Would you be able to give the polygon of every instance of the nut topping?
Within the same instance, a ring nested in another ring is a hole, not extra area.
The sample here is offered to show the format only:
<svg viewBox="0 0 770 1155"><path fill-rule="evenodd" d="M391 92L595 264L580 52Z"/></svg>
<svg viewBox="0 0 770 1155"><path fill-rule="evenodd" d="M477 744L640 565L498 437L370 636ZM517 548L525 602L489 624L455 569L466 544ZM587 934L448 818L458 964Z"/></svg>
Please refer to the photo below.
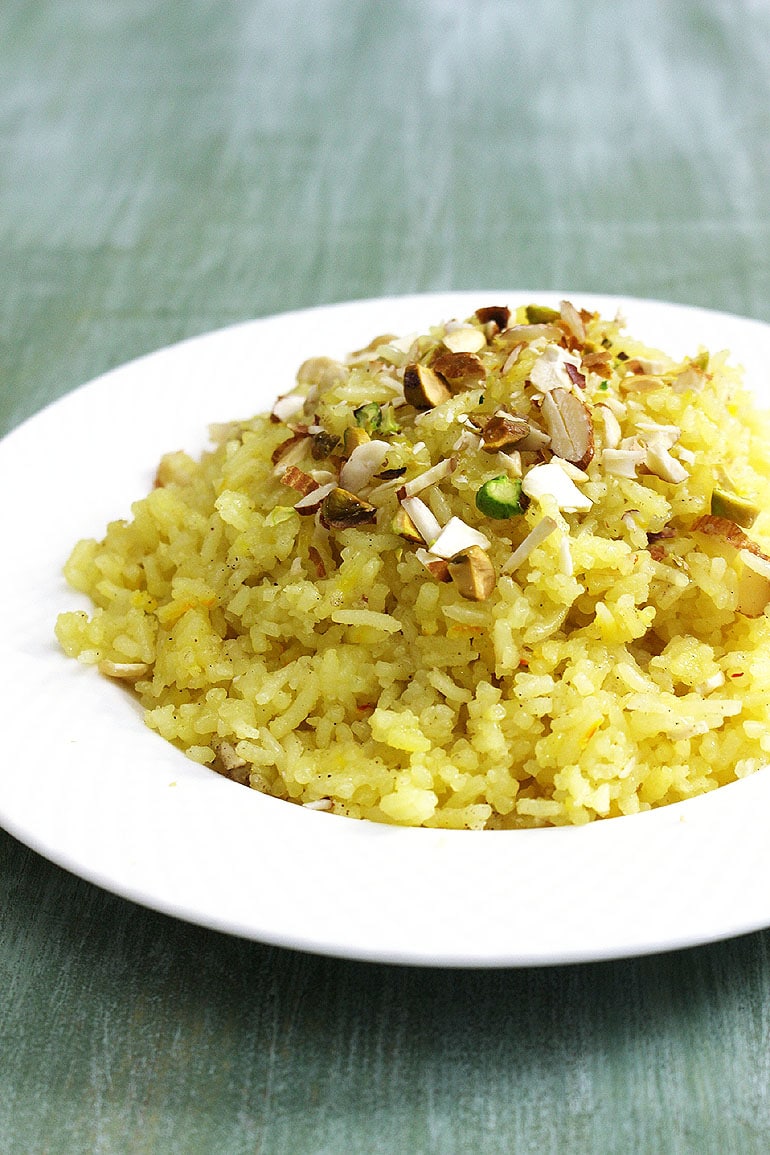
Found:
<svg viewBox="0 0 770 1155"><path fill-rule="evenodd" d="M432 362L432 369L443 378L452 389L456 391L473 387L486 379L486 369L477 355L473 353L455 352L449 352L440 355Z"/></svg>
<svg viewBox="0 0 770 1155"><path fill-rule="evenodd" d="M551 439L551 447L556 455L576 465L582 469L592 460L594 453L594 432L589 412L583 401L574 394L557 387L543 396L542 414Z"/></svg>
<svg viewBox="0 0 770 1155"><path fill-rule="evenodd" d="M486 552L479 545L473 545L447 560L448 571L460 594L469 600L478 601L486 600L495 588L496 578L494 567Z"/></svg>
<svg viewBox="0 0 770 1155"><path fill-rule="evenodd" d="M418 363L407 365L404 372L404 395L407 402L419 410L426 410L431 409L449 399L451 395L449 390L439 376L431 368Z"/></svg>
<svg viewBox="0 0 770 1155"><path fill-rule="evenodd" d="M482 448L489 453L505 450L516 445L530 434L530 425L525 418L514 415L496 414L484 426L481 431Z"/></svg>

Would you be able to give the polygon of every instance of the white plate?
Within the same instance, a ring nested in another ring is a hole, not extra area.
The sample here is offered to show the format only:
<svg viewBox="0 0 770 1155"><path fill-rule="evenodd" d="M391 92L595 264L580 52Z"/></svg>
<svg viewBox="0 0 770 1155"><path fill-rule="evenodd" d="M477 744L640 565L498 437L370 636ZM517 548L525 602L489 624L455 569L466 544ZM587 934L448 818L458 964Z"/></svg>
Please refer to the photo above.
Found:
<svg viewBox="0 0 770 1155"><path fill-rule="evenodd" d="M84 604L60 578L62 564L77 538L97 535L149 489L160 454L171 449L203 449L208 422L251 416L292 385L296 366L310 354L341 355L386 330L407 333L492 303L558 302L562 294L521 291L481 291L356 302L247 323L179 344L112 371L42 411L0 443L3 562L0 574L0 670L3 710L3 752L0 764L0 821L12 834L55 862L119 895L192 922L265 942L361 959L453 966L552 964L649 953L719 939L770 925L770 771L765 771L706 796L635 817L607 820L584 828L505 832L449 832L381 826L313 812L257 794L192 763L146 727L128 693L60 654L52 634L58 611ZM769 401L770 327L754 321L673 305L571 293L576 305L627 315L630 333L676 354L729 347L765 403Z"/></svg>

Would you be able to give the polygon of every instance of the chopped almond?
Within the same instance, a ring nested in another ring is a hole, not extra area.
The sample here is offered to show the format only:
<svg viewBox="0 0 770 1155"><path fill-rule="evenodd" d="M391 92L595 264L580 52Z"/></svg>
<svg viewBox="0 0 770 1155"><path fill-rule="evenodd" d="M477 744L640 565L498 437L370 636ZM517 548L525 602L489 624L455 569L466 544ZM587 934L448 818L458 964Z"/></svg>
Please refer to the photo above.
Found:
<svg viewBox="0 0 770 1155"><path fill-rule="evenodd" d="M594 432L589 410L583 401L574 394L561 388L556 388L543 396L542 413L551 441L551 448L556 455L576 465L582 469L592 460L594 453Z"/></svg>

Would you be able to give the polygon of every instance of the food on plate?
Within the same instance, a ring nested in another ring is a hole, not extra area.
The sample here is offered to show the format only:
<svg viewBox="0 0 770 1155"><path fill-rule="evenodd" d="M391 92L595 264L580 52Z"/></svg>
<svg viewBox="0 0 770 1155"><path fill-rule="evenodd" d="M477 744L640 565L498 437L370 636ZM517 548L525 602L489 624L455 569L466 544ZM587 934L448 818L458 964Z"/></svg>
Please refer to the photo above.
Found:
<svg viewBox="0 0 770 1155"><path fill-rule="evenodd" d="M143 706L147 724L198 762L259 791L316 809L380 822L487 830L571 824L632 814L692 797L753 773L766 763L770 746L770 424L751 399L727 353L694 349L683 359L647 347L622 324L564 301L557 310L538 304L490 305L412 336L384 334L342 360L319 354L298 367L296 388L276 399L271 412L211 428L212 447L197 460L179 449L162 457L152 490L99 540L80 541L65 567L66 577L94 606L61 613L55 630L65 652L131 688Z"/></svg>

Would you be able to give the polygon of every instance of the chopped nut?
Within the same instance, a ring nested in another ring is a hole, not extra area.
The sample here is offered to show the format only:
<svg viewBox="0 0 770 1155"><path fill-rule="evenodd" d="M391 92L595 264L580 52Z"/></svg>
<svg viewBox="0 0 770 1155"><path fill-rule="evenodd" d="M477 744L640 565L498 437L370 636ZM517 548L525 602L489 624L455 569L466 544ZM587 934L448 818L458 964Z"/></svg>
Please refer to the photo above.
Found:
<svg viewBox="0 0 770 1155"><path fill-rule="evenodd" d="M330 387L336 383L347 378L349 371L345 365L328 357L319 356L308 359L300 365L296 377L298 384L307 384L316 385L322 389Z"/></svg>
<svg viewBox="0 0 770 1155"><path fill-rule="evenodd" d="M367 443L371 440L369 433L364 429L358 426L353 426L345 429L343 433L342 446L343 457L349 458L355 450L360 446Z"/></svg>
<svg viewBox="0 0 770 1155"><path fill-rule="evenodd" d="M712 514L704 514L694 523L693 530L713 536L720 537L733 547L740 550L746 550L761 558L770 561L757 544L733 521L725 517L716 516Z"/></svg>
<svg viewBox="0 0 770 1155"><path fill-rule="evenodd" d="M432 363L431 368L444 379L451 389L457 390L471 388L477 385L486 378L486 369L476 353L450 352L440 355Z"/></svg>
<svg viewBox="0 0 770 1155"><path fill-rule="evenodd" d="M291 466L285 470L280 479L281 483L295 490L304 496L319 488L318 484L311 476L295 466Z"/></svg>
<svg viewBox="0 0 770 1155"><path fill-rule="evenodd" d="M451 394L448 388L438 375L430 367L417 363L408 365L404 372L404 395L407 402L419 410L431 409L449 399Z"/></svg>
<svg viewBox="0 0 770 1155"><path fill-rule="evenodd" d="M331 481L320 486L302 497L295 503L294 508L297 513L301 515L311 515L318 511L324 501L337 487L335 481Z"/></svg>
<svg viewBox="0 0 770 1155"><path fill-rule="evenodd" d="M760 510L754 503L733 493L723 489L715 487L712 493L710 505L711 513L716 516L727 518L743 528L750 528L759 514Z"/></svg>
<svg viewBox="0 0 770 1155"><path fill-rule="evenodd" d="M486 337L483 331L470 325L462 325L451 329L447 328L442 339L445 346L453 353L476 353L486 346Z"/></svg>
<svg viewBox="0 0 770 1155"><path fill-rule="evenodd" d="M429 507L417 496L404 496L401 501L402 507L410 518L425 543L429 545L438 538L441 533L441 526Z"/></svg>
<svg viewBox="0 0 770 1155"><path fill-rule="evenodd" d="M629 373L620 380L619 387L622 392L629 393L647 393L659 390L665 387L666 383L660 376L654 375Z"/></svg>
<svg viewBox="0 0 770 1155"><path fill-rule="evenodd" d="M417 529L411 518L403 507L399 506L393 519L391 525L393 532L409 541L422 545L424 539Z"/></svg>
<svg viewBox="0 0 770 1155"><path fill-rule="evenodd" d="M502 573L510 573L516 570L542 542L557 529L557 522L548 515L539 520L527 536L505 562L502 567Z"/></svg>
<svg viewBox="0 0 770 1155"><path fill-rule="evenodd" d="M523 492L533 500L539 500L546 496L554 499L559 509L565 512L577 512L589 510L593 504L592 500L580 491L555 458L550 462L534 466L525 474L522 484Z"/></svg>
<svg viewBox="0 0 770 1155"><path fill-rule="evenodd" d="M390 448L387 442L375 439L371 440L367 440L355 447L340 471L340 483L343 489L357 492L369 483L385 461Z"/></svg>
<svg viewBox="0 0 770 1155"><path fill-rule="evenodd" d="M415 555L420 562L431 575L437 580L441 582L448 582L451 580L447 560L433 555L423 548L420 548L415 551Z"/></svg>
<svg viewBox="0 0 770 1155"><path fill-rule="evenodd" d="M448 559L476 544L484 550L490 548L491 543L483 534L466 523L457 516L452 516L437 537L429 546L432 554Z"/></svg>
<svg viewBox="0 0 770 1155"><path fill-rule="evenodd" d="M589 410L583 401L574 394L561 388L555 388L543 397L542 414L551 439L551 448L556 455L583 469L592 459L594 454L594 432Z"/></svg>
<svg viewBox="0 0 770 1155"><path fill-rule="evenodd" d="M336 486L325 498L321 505L321 522L325 527L339 529L346 528L375 521L377 512L376 507L344 489Z"/></svg>
<svg viewBox="0 0 770 1155"><path fill-rule="evenodd" d="M525 308L525 313L528 323L533 324L543 324L560 320L560 314L558 310L545 306L530 304Z"/></svg>
<svg viewBox="0 0 770 1155"><path fill-rule="evenodd" d="M322 460L330 456L333 452L340 444L340 437L325 430L319 432L311 436L311 455L314 460Z"/></svg>
<svg viewBox="0 0 770 1155"><path fill-rule="evenodd" d="M478 601L486 600L491 594L495 587L496 580L494 568L486 552L477 545L473 545L448 559L449 575L462 596L469 600Z"/></svg>
<svg viewBox="0 0 770 1155"><path fill-rule="evenodd" d="M524 513L528 504L528 500L522 491L522 479L512 478L506 473L487 480L478 490L475 499L475 503L480 512L494 519L501 520L520 515Z"/></svg>
<svg viewBox="0 0 770 1155"><path fill-rule="evenodd" d="M578 342L584 342L586 337L585 328L582 318L577 310L571 302L564 300L560 304L560 316L563 323L567 329Z"/></svg>
<svg viewBox="0 0 770 1155"><path fill-rule="evenodd" d="M527 419L519 416L500 413L488 420L481 430L482 448L489 453L494 453L514 446L527 437L531 430L530 424Z"/></svg>
<svg viewBox="0 0 770 1155"><path fill-rule="evenodd" d="M272 408L271 415L271 419L280 422L286 422L292 416L304 409L305 398L297 394L289 393L278 397Z"/></svg>
<svg viewBox="0 0 770 1155"><path fill-rule="evenodd" d="M283 441L276 447L271 455L271 461L275 465L282 461L291 450L301 445L309 436L307 429L302 428L294 431L291 436Z"/></svg>
<svg viewBox="0 0 770 1155"><path fill-rule="evenodd" d="M405 496L410 497L435 484L453 472L457 464L456 458L450 457L441 460L433 466L407 481L403 488Z"/></svg>
<svg viewBox="0 0 770 1155"><path fill-rule="evenodd" d="M478 321L483 325L490 323L496 324L501 331L507 328L510 319L511 313L509 308L505 306L493 306L489 307L483 307L476 310L475 315Z"/></svg>

